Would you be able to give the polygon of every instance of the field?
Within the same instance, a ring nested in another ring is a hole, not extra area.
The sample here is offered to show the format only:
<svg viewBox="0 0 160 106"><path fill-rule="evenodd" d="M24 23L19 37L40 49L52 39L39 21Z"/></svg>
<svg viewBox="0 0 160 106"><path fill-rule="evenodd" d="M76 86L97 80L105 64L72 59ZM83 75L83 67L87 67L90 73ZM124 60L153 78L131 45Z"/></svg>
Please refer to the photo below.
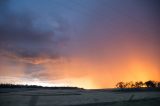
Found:
<svg viewBox="0 0 160 106"><path fill-rule="evenodd" d="M114 92L110 90L83 90L79 89L71 90L61 90L41 89L35 88L37 89L21 88L1 88L0 91L0 106L159 106L160 102L160 93L158 90L157 92L153 91L133 92L124 92L118 91L120 92Z"/></svg>

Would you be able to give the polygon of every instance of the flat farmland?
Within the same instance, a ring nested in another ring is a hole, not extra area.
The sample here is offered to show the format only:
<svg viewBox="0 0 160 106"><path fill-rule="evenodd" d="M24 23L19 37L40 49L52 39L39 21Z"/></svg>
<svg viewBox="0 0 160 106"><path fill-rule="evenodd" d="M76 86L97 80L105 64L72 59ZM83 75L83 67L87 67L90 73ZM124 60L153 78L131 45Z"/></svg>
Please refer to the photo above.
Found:
<svg viewBox="0 0 160 106"><path fill-rule="evenodd" d="M16 88L14 89L0 89L0 106L144 106L159 106L160 102L160 92L146 92L148 91L140 92L113 92L109 90L64 90L38 89L26 89Z"/></svg>

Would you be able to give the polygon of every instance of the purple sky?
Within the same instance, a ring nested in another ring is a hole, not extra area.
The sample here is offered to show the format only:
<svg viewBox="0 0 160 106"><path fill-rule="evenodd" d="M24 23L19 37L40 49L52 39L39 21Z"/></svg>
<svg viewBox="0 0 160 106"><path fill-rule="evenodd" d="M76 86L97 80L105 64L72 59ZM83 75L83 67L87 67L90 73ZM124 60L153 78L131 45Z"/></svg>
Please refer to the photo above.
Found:
<svg viewBox="0 0 160 106"><path fill-rule="evenodd" d="M141 81L152 80L160 80L160 45L160 15L159 13L160 9L158 0L150 1L152 0L18 0L0 0L0 50L0 82L5 83L23 83L49 85L79 86L80 87L91 88L114 87L115 83L122 81L143 80Z"/></svg>

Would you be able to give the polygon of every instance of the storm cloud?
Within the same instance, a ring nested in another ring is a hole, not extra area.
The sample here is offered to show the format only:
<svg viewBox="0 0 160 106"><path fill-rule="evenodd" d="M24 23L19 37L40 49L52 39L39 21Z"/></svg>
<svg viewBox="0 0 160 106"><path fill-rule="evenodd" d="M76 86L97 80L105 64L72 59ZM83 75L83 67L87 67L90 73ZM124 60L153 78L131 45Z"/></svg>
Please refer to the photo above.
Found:
<svg viewBox="0 0 160 106"><path fill-rule="evenodd" d="M1 10L2 14L0 16L0 54L4 56L7 56L11 58L15 58L29 63L38 64L44 61L46 61L52 59L56 59L62 56L60 52L60 48L61 50L65 45L69 38L66 32L67 26L66 20L64 23L64 19L60 17L56 16L48 16L48 18L41 17L41 14L36 14L30 10L25 10L22 12L17 12L12 10L9 6L10 1L7 2L5 1L0 3L2 7Z"/></svg>
<svg viewBox="0 0 160 106"><path fill-rule="evenodd" d="M159 1L141 0L85 0L10 0L1 0L0 4L0 78L1 76L0 82L9 82L10 77L15 82L30 83L35 82L50 82L55 85L76 86L88 88L97 88L114 87L115 83L122 81L135 81L139 80L143 81L150 80L159 80L160 70L159 64L160 60L159 53L160 55L159 41L160 37L159 35L160 31L159 16Z"/></svg>

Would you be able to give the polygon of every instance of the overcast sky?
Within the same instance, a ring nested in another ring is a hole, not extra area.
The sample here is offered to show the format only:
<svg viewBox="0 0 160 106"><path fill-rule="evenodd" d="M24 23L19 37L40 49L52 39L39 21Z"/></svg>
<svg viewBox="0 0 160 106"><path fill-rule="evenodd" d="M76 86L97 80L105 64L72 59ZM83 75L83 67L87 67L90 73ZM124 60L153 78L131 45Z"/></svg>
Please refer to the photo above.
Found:
<svg viewBox="0 0 160 106"><path fill-rule="evenodd" d="M39 84L43 85L70 86L75 86L87 88L95 88L114 87L117 82L122 81L133 81L160 80L160 27L160 13L159 0L82 0L1 0L0 3L0 82L4 83Z"/></svg>

